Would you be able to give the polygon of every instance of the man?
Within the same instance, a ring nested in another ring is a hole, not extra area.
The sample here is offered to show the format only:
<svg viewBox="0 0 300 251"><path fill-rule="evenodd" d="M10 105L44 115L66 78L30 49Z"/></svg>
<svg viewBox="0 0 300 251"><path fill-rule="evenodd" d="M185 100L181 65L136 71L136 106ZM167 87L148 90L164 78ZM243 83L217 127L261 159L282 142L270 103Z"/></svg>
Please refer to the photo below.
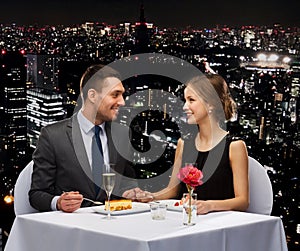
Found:
<svg viewBox="0 0 300 251"><path fill-rule="evenodd" d="M82 77L80 83L82 103L81 109L70 118L64 120L47 126L42 129L36 149L33 154L34 165L33 169L31 189L29 193L30 204L39 211L61 210L67 212L72 212L83 206L91 206L90 202L83 200L83 197L100 201L104 201L106 197L105 191L101 188L101 181L95 181L92 174L94 166L92 144L96 129L95 126L101 127L100 132L100 149L102 162L107 163L114 163L117 176L116 184L114 194L131 199L135 199L135 193L139 191L134 180L134 171L129 160L125 156L131 156L127 153L121 155L116 149L112 137L112 133L120 135L128 135L128 130L123 126L119 125L115 126L115 122L112 130L111 121L115 120L118 114L119 108L124 105L123 94L125 90L116 71L108 66L99 65L95 65L88 68ZM118 137L118 143L122 144L124 151L130 148L126 145L130 144L127 137Z"/></svg>

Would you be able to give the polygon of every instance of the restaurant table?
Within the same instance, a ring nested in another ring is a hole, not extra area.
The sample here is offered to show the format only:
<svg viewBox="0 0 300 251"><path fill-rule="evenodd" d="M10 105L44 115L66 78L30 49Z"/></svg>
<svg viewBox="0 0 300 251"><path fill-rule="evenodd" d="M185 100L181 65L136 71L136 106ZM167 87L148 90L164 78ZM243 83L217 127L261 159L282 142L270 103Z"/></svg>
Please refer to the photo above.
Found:
<svg viewBox="0 0 300 251"><path fill-rule="evenodd" d="M233 211L216 212L197 216L197 223L193 226L185 226L182 222L182 212L167 211L166 220L152 220L150 212L114 216L111 220L104 219L104 215L95 212L90 208L83 208L73 213L65 213L60 211L54 212L38 213L16 216L4 251L68 251L93 250L114 251L118 250L129 251L196 251L287 251L286 239L281 219L278 217Z"/></svg>

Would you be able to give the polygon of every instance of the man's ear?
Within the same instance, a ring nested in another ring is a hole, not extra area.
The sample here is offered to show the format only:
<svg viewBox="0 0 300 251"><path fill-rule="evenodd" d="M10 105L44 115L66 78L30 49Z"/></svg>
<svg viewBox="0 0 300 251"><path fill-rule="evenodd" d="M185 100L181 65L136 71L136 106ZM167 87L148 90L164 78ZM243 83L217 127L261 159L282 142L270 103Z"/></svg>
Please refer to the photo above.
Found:
<svg viewBox="0 0 300 251"><path fill-rule="evenodd" d="M95 89L89 89L87 95L87 97L90 102L95 103L96 102L96 98L97 94Z"/></svg>

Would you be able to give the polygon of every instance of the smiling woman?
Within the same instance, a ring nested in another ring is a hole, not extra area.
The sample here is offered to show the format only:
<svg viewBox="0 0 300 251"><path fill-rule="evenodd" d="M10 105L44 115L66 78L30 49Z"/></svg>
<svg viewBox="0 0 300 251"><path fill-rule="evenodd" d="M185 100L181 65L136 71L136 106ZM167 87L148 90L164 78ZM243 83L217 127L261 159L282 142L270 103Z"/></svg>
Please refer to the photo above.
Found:
<svg viewBox="0 0 300 251"><path fill-rule="evenodd" d="M228 120L235 114L235 103L231 97L229 91L227 84L223 78L217 74L207 74L205 75L197 76L187 81L184 93L185 102L183 109L187 117L187 123L197 125L197 132L186 138L181 137L178 141L171 178L167 187L159 191L152 193L148 198L158 200L176 198L181 198L182 194L193 191L200 200L196 202L198 214L205 214L209 212L231 210L245 211L248 206L249 197L248 190L248 157L245 143L241 140L236 139L227 132L220 124ZM186 163L196 163L197 167L191 170L198 170L199 174L195 175L196 178L195 183L196 188L192 189L193 184L189 179L190 173L182 171L190 170L186 167L183 167ZM136 197L142 201L146 199L142 195ZM203 183L198 180L202 178L203 171ZM182 181L179 185L178 178ZM187 187L185 183L189 183Z"/></svg>

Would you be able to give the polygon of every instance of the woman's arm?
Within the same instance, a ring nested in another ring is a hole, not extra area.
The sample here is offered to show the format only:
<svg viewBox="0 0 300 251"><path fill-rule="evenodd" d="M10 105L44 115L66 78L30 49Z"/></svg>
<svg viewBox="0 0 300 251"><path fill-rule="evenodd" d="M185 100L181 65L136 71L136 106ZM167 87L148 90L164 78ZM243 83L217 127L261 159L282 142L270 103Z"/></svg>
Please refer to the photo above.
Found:
<svg viewBox="0 0 300 251"><path fill-rule="evenodd" d="M242 140L238 140L233 142L230 144L229 155L230 164L232 169L234 190L235 197L231 199L221 200L217 200L197 201L197 214L203 214L207 213L211 211L216 211L233 210L244 211L248 208L249 202L249 197L248 174L248 156L247 149L245 144Z"/></svg>
<svg viewBox="0 0 300 251"><path fill-rule="evenodd" d="M168 199L176 197L179 190L179 185L180 181L177 177L177 175L181 167L182 163L182 159L183 147L184 143L182 139L179 139L177 143L177 147L176 149L174 163L172 172L170 180L168 186L160 191L153 193L154 199L157 200Z"/></svg>
<svg viewBox="0 0 300 251"><path fill-rule="evenodd" d="M179 190L179 187L180 181L177 177L177 173L178 173L180 168L181 168L182 159L183 145L184 144L183 140L179 139L177 143L177 147L176 149L174 163L172 172L170 180L167 187L157 192L153 193L142 191L136 194L137 201L148 202L152 200L159 200L168 199L176 197Z"/></svg>

